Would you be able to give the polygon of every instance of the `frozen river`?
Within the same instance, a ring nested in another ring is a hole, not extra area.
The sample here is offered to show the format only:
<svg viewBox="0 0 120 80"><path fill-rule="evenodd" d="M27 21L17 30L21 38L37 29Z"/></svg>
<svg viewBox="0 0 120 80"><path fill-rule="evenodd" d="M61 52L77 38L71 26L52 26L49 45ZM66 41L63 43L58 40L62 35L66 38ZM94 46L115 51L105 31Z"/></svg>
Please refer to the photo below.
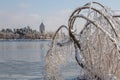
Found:
<svg viewBox="0 0 120 80"><path fill-rule="evenodd" d="M45 80L45 73L46 75L45 68L45 56L47 52L47 51L49 48L49 46L51 42L47 40L43 41L45 40L36 40L32 41L28 40L30 41L0 41L0 80ZM63 73L66 80L70 80L78 76L80 72L79 67L78 69L77 63L73 61L72 63L71 61L71 63L64 66L61 71L63 72L61 73Z"/></svg>

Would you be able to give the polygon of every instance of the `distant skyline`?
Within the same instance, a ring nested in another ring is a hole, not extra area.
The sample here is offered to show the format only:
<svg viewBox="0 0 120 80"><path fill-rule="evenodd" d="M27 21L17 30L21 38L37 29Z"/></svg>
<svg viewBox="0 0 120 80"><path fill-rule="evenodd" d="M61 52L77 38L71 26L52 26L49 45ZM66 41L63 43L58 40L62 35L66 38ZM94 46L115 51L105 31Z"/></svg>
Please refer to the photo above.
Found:
<svg viewBox="0 0 120 80"><path fill-rule="evenodd" d="M86 3L91 1L91 0L0 0L0 29L5 28L17 28L24 27L29 25L32 29L37 29L35 30L39 31L39 27L42 21L44 23L47 31L52 31L56 30L59 26L64 24L67 25L69 17L74 10L79 7L85 4ZM92 1L97 1L100 2L105 5L113 9L114 10L120 10L120 0L94 0Z"/></svg>

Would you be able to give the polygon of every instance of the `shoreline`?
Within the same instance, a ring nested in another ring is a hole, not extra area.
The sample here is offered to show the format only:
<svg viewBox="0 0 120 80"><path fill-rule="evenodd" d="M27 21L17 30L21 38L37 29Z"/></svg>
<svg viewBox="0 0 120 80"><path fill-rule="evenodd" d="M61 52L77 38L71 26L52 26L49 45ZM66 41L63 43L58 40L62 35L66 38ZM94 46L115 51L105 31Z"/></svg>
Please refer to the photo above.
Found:
<svg viewBox="0 0 120 80"><path fill-rule="evenodd" d="M23 41L51 41L51 39L0 39L0 42L11 42L18 41L16 42Z"/></svg>

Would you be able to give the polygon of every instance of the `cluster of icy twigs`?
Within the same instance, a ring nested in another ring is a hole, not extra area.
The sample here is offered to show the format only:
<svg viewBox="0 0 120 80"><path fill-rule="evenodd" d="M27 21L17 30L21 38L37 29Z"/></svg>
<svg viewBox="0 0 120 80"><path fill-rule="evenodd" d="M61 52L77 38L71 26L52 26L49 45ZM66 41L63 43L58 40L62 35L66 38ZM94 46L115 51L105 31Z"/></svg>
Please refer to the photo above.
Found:
<svg viewBox="0 0 120 80"><path fill-rule="evenodd" d="M115 12L101 4L97 2L90 2L81 7L77 8L71 15L68 22L68 28L67 27L62 25L56 32L53 38L52 45L46 56L46 69L48 73L47 76L53 80L62 80L62 76L60 79L58 72L59 70L58 66L65 63L66 57L70 52L72 52L79 66L84 70L84 74L87 76L86 79L91 80L119 80L120 78L120 40L120 24L119 15L115 15ZM68 35L60 33L60 31L62 28L66 28L66 30L68 30ZM78 26L78 28L83 27L83 29L82 30L76 29L75 23L76 24L76 23L80 22L82 24ZM63 41L63 39L68 39L65 41Z"/></svg>

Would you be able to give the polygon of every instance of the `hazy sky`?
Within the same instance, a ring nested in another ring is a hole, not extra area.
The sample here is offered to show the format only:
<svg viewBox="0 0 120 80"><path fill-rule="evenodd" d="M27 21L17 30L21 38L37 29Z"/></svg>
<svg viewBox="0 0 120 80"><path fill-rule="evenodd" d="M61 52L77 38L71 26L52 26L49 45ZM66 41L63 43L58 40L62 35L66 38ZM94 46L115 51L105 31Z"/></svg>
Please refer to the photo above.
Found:
<svg viewBox="0 0 120 80"><path fill-rule="evenodd" d="M90 1L91 0L0 0L0 29L3 28L18 28L23 27L28 25L33 29L34 29L38 30L39 26L42 23L40 22L44 22L47 31L52 30L52 31L57 29L60 25L64 24L67 25L68 19L71 14L76 8L81 6ZM98 1L110 7L115 10L120 10L120 0L95 0L93 1Z"/></svg>

